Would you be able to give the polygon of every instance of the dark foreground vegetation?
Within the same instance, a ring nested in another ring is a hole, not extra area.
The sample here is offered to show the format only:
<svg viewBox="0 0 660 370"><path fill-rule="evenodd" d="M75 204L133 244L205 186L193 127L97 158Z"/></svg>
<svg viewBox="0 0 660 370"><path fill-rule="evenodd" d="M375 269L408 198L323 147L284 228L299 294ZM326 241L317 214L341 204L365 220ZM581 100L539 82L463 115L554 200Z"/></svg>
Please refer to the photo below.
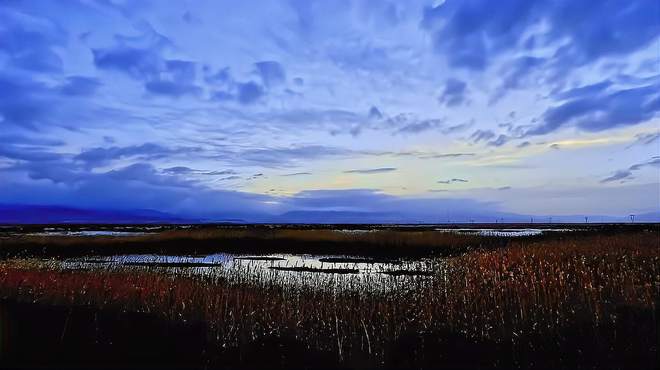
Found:
<svg viewBox="0 0 660 370"><path fill-rule="evenodd" d="M174 231L177 235L155 235L149 240L120 241L116 238L60 239L5 239L2 243L6 257L0 264L0 339L0 361L3 366L104 367L289 368L631 368L650 369L658 367L658 308L660 304L660 232L656 225L517 238L485 237L423 231L386 231L353 235L325 231L280 229L270 236L248 229L228 237L218 230ZM177 250L198 251L192 240L229 248L225 242L246 236L247 253L253 254L261 242L273 249L310 247L306 254L337 247L331 254L356 254L366 258L391 258L421 255L445 257L429 259L423 274L406 273L399 268L390 275L359 280L358 274L316 274L303 270L304 280L290 280L295 272L269 269L257 274L219 267L217 274L197 275L172 266L98 264L95 268L70 269L62 266L61 258L80 254L99 255L125 248L155 248L157 239L171 247L177 240ZM289 248L281 240L296 241Z"/></svg>

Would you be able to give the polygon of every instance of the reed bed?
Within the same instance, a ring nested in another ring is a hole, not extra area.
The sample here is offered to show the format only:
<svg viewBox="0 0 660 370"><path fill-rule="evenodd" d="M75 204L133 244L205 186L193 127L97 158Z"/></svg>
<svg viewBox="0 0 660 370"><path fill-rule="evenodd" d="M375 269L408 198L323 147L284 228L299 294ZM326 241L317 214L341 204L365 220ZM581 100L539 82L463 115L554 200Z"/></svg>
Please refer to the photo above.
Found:
<svg viewBox="0 0 660 370"><path fill-rule="evenodd" d="M429 259L424 268L431 276L404 274L393 276L375 274L365 276L304 273L298 275L285 271L257 269L248 263L239 268L214 267L214 274L195 274L188 269L103 264L93 269L72 270L63 268L59 260L12 259L0 262L0 294L6 298L60 305L90 305L101 308L153 313L168 319L204 322L220 356L244 348L263 338L286 338L305 345L306 349L332 353L341 366L371 367L452 365L452 356L461 356L466 363L478 358L483 366L548 367L601 366L616 367L618 363L645 366L653 362L657 352L657 312L660 293L660 240L657 230L624 234L563 236L559 238L506 240L505 248L468 251L458 256ZM403 235L392 242L411 245L427 238L424 234L404 243ZM318 238L338 238L321 233Z"/></svg>
<svg viewBox="0 0 660 370"><path fill-rule="evenodd" d="M214 252L271 253L333 254L392 257L417 257L427 255L454 255L480 248L498 248L507 244L500 238L486 238L476 235L452 233L442 233L431 230L400 231L385 229L359 233L328 229L305 229L228 227L224 228L202 227L203 228L169 230L141 235L124 237L109 237L105 236L93 237L28 235L19 235L0 239L0 256L9 257L47 256L64 257L99 255L109 255L125 253L154 253L178 255L183 254L205 254Z"/></svg>

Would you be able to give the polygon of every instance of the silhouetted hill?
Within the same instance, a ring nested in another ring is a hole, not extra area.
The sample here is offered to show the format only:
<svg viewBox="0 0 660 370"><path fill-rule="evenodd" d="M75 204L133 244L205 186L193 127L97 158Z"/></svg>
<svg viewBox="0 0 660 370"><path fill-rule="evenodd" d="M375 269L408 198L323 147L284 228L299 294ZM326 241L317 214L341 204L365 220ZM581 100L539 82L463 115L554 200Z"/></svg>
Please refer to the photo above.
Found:
<svg viewBox="0 0 660 370"><path fill-rule="evenodd" d="M151 210L100 210L86 209L58 206L32 205L9 205L5 204L0 206L0 223L5 224L46 224L69 223L112 223L119 224L162 223L195 222L194 220L184 219L167 213Z"/></svg>

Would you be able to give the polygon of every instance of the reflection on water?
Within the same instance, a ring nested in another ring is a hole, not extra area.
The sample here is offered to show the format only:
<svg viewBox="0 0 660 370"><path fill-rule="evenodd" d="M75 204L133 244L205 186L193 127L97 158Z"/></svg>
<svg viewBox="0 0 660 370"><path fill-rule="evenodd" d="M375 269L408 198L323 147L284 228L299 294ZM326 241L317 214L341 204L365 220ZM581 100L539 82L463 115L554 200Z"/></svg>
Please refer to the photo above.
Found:
<svg viewBox="0 0 660 370"><path fill-rule="evenodd" d="M541 235L541 234L551 232L567 232L574 231L571 229L547 229L525 228L487 229L489 228L436 228L435 231L442 232L465 234L470 234L484 236L513 237L517 237Z"/></svg>
<svg viewBox="0 0 660 370"><path fill-rule="evenodd" d="M302 282L306 279L323 275L330 278L373 281L374 277L389 278L402 276L415 277L429 276L432 269L442 263L441 259L394 260L351 257L331 255L276 254L264 256L250 256L227 253L216 253L202 256L176 256L145 254L120 255L66 260L61 264L65 268L85 269L140 268L157 269L183 275L214 276L218 277L229 274L240 274L247 277L266 276L284 282Z"/></svg>
<svg viewBox="0 0 660 370"><path fill-rule="evenodd" d="M58 230L53 231L47 231L35 233L30 233L24 234L30 236L79 236L83 237L104 236L116 236L121 237L145 235L145 232L114 231L108 230L88 230L76 231Z"/></svg>

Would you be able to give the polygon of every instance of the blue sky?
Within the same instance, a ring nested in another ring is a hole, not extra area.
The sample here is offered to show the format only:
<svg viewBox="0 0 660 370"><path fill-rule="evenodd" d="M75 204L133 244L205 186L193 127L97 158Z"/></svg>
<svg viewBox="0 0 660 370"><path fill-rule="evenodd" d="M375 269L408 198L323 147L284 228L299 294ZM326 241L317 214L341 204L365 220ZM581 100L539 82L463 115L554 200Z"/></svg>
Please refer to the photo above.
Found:
<svg viewBox="0 0 660 370"><path fill-rule="evenodd" d="M279 214L294 210L327 211L392 212L426 219L477 214L575 215L592 214L619 216L659 211L660 197L660 7L656 0L610 1L327 1L6 1L0 2L0 203L55 205L109 209L154 209L189 217L221 217Z"/></svg>

